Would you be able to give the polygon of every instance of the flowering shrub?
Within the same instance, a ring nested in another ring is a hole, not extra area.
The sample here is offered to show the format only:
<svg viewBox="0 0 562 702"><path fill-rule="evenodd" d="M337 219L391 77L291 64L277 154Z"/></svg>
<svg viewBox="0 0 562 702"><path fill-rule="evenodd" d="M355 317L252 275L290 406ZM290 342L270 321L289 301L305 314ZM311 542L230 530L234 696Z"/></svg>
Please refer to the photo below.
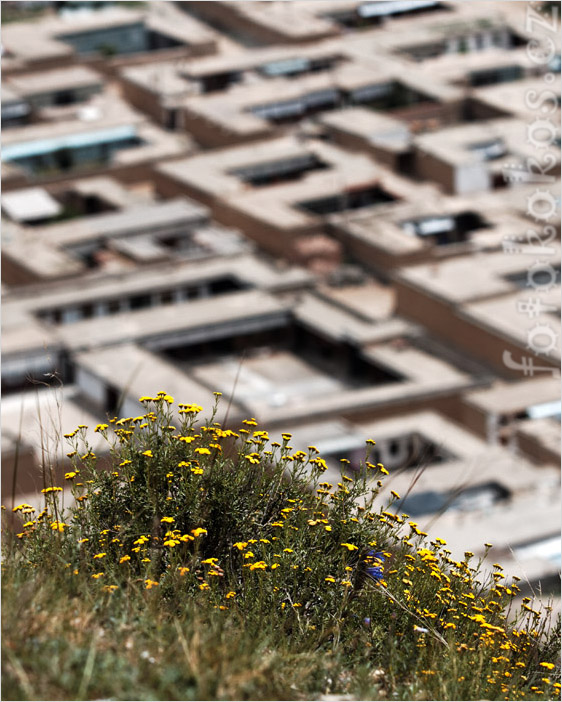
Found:
<svg viewBox="0 0 562 702"><path fill-rule="evenodd" d="M340 479L334 485L322 479L327 466L315 447L294 452L289 433L276 442L250 418L234 431L215 422L219 395L210 419L200 423L201 406L180 403L174 413L174 399L164 392L141 399L146 411L142 416L109 420L95 429L108 440L111 465L103 467L85 440L85 426L65 435L71 444L71 469L64 475L76 503L68 510L61 509L61 485L44 488L45 507L37 516L27 503L13 508L24 515L24 525L9 549L5 567L11 574L8 584L50 577L69 604L78 598L108 619L133 621L140 611L149 612L162 631L153 658L166 665L165 649L203 627L224 633L231 625L252 635L248 666L255 672L254 653L273 650L285 661L299 655L300 687L289 695L347 691L377 699L393 693L402 699L546 699L559 697L556 633L547 638L548 619L525 599L516 609L517 577L509 583L498 563L490 576L482 577L482 559L475 564L469 551L461 562L453 559L442 538L432 540L407 516L388 509L374 511L373 502L388 471L369 462L368 443L365 462L355 474L343 460ZM183 648L186 663L174 687L150 692L153 699L215 698L223 688L255 698L279 698L280 690L253 679L252 693L227 685L228 665L208 690L197 674L198 639L193 654ZM111 688L96 693L115 696Z"/></svg>

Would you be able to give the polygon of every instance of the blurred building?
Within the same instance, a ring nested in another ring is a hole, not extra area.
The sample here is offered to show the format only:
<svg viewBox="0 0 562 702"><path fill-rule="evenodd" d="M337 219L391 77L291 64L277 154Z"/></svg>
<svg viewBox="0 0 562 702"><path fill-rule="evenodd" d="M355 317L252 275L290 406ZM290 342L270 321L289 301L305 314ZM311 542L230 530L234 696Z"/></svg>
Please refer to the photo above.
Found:
<svg viewBox="0 0 562 702"><path fill-rule="evenodd" d="M92 428L109 416L140 414L139 397L165 390L180 400L211 407L215 390L227 397L229 426L253 415L273 435L289 431L296 449L316 445L328 463L327 481L337 482L344 457L352 473L364 458L365 439L377 440L371 458L387 466L390 486L404 497L394 506L449 541L452 551L482 553L486 540L494 543L493 556L531 584L554 590L559 567L560 355L560 84L560 39L541 64L529 56L524 2L409 0L297 0L286 2L43 3L11 14L3 28L2 81L2 395L3 501L20 494L32 502L48 468L60 477L66 463L63 433L85 423L97 451L104 450ZM543 126L528 140L528 125L540 117ZM534 108L527 96L544 95Z"/></svg>

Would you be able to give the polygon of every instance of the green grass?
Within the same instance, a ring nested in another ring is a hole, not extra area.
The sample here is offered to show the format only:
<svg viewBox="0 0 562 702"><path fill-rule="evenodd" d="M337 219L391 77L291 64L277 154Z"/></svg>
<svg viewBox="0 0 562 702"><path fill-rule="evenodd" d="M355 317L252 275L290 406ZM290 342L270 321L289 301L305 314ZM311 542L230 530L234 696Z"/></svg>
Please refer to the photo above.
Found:
<svg viewBox="0 0 562 702"><path fill-rule="evenodd" d="M536 611L528 600L516 611L517 580L508 583L500 568L486 578L470 553L456 562L442 540L430 541L408 517L371 506L387 471L367 460L354 476L343 461L339 484L323 483L325 465L314 447L295 453L288 434L275 441L248 419L236 432L222 429L215 419L217 407L203 425L197 418L202 408L179 404L180 420L172 424L173 399L164 394L143 400L147 412L141 417L110 421L116 437L109 439L107 424L96 428L110 442L111 467L102 471L80 428L68 435L74 467L65 475L77 501L74 508L62 514L57 485L45 493L45 507L38 515L24 504L13 508L24 519L19 534L5 534L2 587L3 700L69 699L172 700L316 699L325 693L351 695L357 699L439 700L482 699L554 699L559 697L559 624L552 626L547 612Z"/></svg>

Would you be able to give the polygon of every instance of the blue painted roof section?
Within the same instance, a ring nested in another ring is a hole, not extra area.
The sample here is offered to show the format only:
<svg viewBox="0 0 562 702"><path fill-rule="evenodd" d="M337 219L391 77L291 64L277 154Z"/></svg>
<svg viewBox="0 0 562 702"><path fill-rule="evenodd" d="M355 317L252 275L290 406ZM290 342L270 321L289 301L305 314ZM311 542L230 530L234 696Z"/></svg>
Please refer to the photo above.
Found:
<svg viewBox="0 0 562 702"><path fill-rule="evenodd" d="M129 125L122 126L76 134L66 135L60 137L3 145L1 156L3 161L10 161L54 152L66 148L80 148L105 143L109 143L136 136L136 127Z"/></svg>

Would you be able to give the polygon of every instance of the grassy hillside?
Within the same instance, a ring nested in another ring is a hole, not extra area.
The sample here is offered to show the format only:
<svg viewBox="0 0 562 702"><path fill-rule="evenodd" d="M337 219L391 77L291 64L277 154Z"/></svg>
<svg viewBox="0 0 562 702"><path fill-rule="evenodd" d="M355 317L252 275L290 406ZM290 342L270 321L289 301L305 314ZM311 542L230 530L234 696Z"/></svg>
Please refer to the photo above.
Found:
<svg viewBox="0 0 562 702"><path fill-rule="evenodd" d="M173 398L161 392L156 398L142 398L146 413L139 417L111 421L116 438L111 440L112 471L100 470L81 427L67 436L74 468L65 475L77 501L75 508L62 514L59 497L63 486L52 485L44 491L45 508L38 514L25 504L14 507L23 524L18 534L5 534L2 587L3 700L69 699L170 700L316 699L326 694L349 695L356 699L438 700L501 699L559 699L559 626L550 625L548 612L537 612L527 600L515 613L516 579L508 582L499 564L486 580L471 553L455 562L442 539L430 540L409 517L371 507L387 471L369 462L369 441L361 473L352 475L345 460L340 481L334 485L322 480L326 465L314 447L295 453L286 434L275 441L250 418L234 433L215 422L216 410L202 423L198 406L179 404L180 423L172 421ZM107 437L108 425L99 425L96 430Z"/></svg>

